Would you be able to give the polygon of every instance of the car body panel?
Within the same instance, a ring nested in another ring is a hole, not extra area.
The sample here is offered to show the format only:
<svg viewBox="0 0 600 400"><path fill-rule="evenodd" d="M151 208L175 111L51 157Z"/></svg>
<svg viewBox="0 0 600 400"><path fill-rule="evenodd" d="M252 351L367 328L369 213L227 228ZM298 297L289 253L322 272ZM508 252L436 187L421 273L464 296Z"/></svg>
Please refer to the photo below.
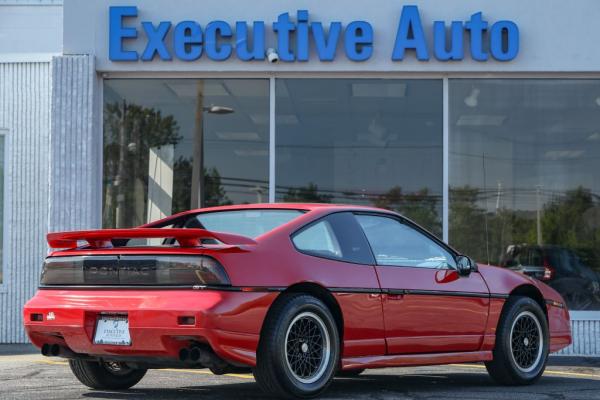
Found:
<svg viewBox="0 0 600 400"><path fill-rule="evenodd" d="M479 350L485 329L489 305L489 294L486 284L477 272L461 278L455 270L440 270L425 268L386 266L377 266L376 268L383 290L390 289L391 293L385 295L383 304L388 348L388 354L430 353L455 351L460 352ZM461 323L457 325L456 320L448 316L460 314Z"/></svg>
<svg viewBox="0 0 600 400"><path fill-rule="evenodd" d="M192 342L207 343L218 356L235 365L254 366L262 327L269 310L282 293L309 286L329 294L341 312L342 369L405 365L421 365L490 360L494 344L496 329L504 303L512 291L523 285L533 286L550 302L547 307L553 352L567 345L571 340L567 309L556 306L562 302L560 295L542 283L505 269L483 266L468 276L459 276L456 271L357 264L299 253L293 245L290 235L308 224L333 212L356 211L398 215L389 211L368 207L304 204L261 205L211 207L200 212L263 208L304 210L304 214L244 244L222 244L187 247L166 246L65 249L56 250L49 256L128 254L158 255L163 254L210 255L224 266L231 281L231 288L204 288L170 289L118 287L42 288L24 307L24 321L26 330L33 343L40 348L45 343L65 345L75 353L98 356L131 356L176 361L178 350ZM95 345L91 343L97 317L100 312L128 314L132 339L132 346ZM158 228L201 211L193 210L146 225L142 228ZM177 316L196 316L194 326L179 326ZM34 321L32 314L43 314L43 321ZM50 312L54 313L54 320L46 319Z"/></svg>

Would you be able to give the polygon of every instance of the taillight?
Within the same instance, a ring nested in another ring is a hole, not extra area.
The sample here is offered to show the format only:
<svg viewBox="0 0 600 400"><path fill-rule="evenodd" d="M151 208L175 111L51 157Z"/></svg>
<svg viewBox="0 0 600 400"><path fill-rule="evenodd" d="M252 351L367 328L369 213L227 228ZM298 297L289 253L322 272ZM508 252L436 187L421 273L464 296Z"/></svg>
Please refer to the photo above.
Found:
<svg viewBox="0 0 600 400"><path fill-rule="evenodd" d="M544 281L548 281L553 279L555 275L555 269L550 266L546 266L545 264L544 269L544 274L541 280Z"/></svg>
<svg viewBox="0 0 600 400"><path fill-rule="evenodd" d="M193 285L230 285L230 280L223 266L214 258L205 256L91 256L89 257L49 257L44 263L41 276L41 285L174 285L178 286Z"/></svg>

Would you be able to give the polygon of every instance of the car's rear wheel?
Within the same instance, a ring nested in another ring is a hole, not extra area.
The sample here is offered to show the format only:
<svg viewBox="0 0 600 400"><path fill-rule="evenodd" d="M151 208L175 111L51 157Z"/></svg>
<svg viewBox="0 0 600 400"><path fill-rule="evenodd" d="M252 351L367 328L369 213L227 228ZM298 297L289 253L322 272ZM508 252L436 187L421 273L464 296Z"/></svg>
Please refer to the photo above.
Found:
<svg viewBox="0 0 600 400"><path fill-rule="evenodd" d="M93 389L101 389L118 390L127 389L135 385L143 378L147 371L146 369L134 369L127 366L126 364L117 362L91 361L75 359L70 359L69 365L73 373L81 383Z"/></svg>
<svg viewBox="0 0 600 400"><path fill-rule="evenodd" d="M316 396L326 389L333 377L339 360L339 336L334 318L323 302L316 298L305 294L287 294L275 304L270 312L262 332L257 355L257 364L254 375L258 384L266 393L278 396L307 398Z"/></svg>
<svg viewBox="0 0 600 400"><path fill-rule="evenodd" d="M529 297L516 296L510 298L506 304L499 323L496 336L496 343L493 355L493 360L485 364L490 375L496 382L506 385L524 385L533 383L539 379L544 371L548 357L549 343L548 327L545 315L538 303Z"/></svg>

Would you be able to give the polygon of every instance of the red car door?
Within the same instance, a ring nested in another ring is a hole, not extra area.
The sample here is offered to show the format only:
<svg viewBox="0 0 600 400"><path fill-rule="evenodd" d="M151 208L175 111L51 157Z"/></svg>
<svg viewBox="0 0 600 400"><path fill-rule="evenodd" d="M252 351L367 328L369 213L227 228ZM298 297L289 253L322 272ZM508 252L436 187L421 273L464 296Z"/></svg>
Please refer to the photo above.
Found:
<svg viewBox="0 0 600 400"><path fill-rule="evenodd" d="M482 344L489 306L489 290L479 273L473 272L467 276L460 276L456 270L455 255L442 244L409 222L390 215L358 214L357 218L371 246L377 263L376 270L384 296L383 303L384 321L388 354L435 353L477 351Z"/></svg>

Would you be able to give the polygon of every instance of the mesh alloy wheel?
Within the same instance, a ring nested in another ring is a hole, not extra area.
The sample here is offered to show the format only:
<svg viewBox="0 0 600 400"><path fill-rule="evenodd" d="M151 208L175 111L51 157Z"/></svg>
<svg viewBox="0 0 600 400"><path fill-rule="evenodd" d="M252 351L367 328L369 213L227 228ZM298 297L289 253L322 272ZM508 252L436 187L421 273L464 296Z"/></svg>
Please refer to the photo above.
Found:
<svg viewBox="0 0 600 400"><path fill-rule="evenodd" d="M514 320L511 328L510 339L512 356L517 368L524 372L529 372L535 369L542 357L543 341L542 329L538 319L531 311L522 311Z"/></svg>
<svg viewBox="0 0 600 400"><path fill-rule="evenodd" d="M322 377L327 368L331 354L329 334L322 319L314 313L310 312L303 312L295 317L290 324L286 333L285 342L285 353L287 366L292 375L300 382L306 384L314 383Z"/></svg>
<svg viewBox="0 0 600 400"><path fill-rule="evenodd" d="M549 350L549 332L547 320L541 304L531 297L511 295L504 305L501 317L497 326L495 343L492 360L486 361L485 365L490 376L495 382L505 385L527 385L536 382L542 375L545 369Z"/></svg>

